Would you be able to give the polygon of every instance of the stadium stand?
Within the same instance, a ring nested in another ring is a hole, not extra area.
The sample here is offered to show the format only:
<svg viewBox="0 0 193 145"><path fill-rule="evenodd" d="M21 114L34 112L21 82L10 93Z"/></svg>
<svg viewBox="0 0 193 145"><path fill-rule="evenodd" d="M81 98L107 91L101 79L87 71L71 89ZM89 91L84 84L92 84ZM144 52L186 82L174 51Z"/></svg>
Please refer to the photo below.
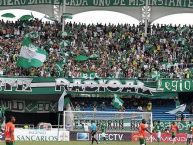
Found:
<svg viewBox="0 0 193 145"><path fill-rule="evenodd" d="M181 79L187 79L192 78L192 61L193 31L192 26L177 26L155 25L149 26L148 32L148 37L144 37L142 24L137 26L127 24L123 25L104 25L100 24L94 25L90 25L71 23L66 23L65 28L66 36L61 35L61 26L58 22L52 23L47 22L43 23L41 20L36 19L28 21L5 22L1 19L0 23L0 76L23 76L58 77L79 78L84 77L84 73L94 73L94 77L107 78L131 78L146 79L151 78L151 74L155 71L159 72L161 78L168 78L172 79L176 78ZM47 60L42 67L38 68L22 69L16 65L23 39L26 33L38 31L38 39L33 39L33 43L43 49L48 53ZM175 108L171 103L168 107L153 107L153 119L170 120L176 119L174 115L165 114L166 111ZM85 107L77 107L78 110L93 110L93 105ZM80 61L76 61L75 57L80 55L85 56L84 63ZM65 47L61 46L60 43L63 40L69 40L70 43ZM116 111L111 104L106 106L106 111ZM138 106L134 107L126 107L126 111L136 111ZM58 68L59 62L62 69ZM157 106L157 104L152 105Z"/></svg>
<svg viewBox="0 0 193 145"><path fill-rule="evenodd" d="M154 71L158 71L161 78L170 78L187 79L192 78L192 74L191 70L193 59L192 61L193 32L192 26L177 26L153 25L148 29L149 33L147 38L143 36L143 25L131 26L127 24L123 25L103 25L99 24L95 25L88 25L72 23L67 23L65 27L65 32L67 32L68 36L61 36L61 25L58 23L44 23L40 20L36 19L35 20L27 21L5 22L1 19L0 24L1 25L0 32L0 76L30 76L59 77L57 76L75 78L82 77L84 73L94 73L96 77L121 78L151 78L151 73ZM42 67L36 68L24 69L17 67L16 62L18 58L23 38L26 33L37 31L40 39L34 39L33 43L46 50L48 54L48 58ZM82 63L74 59L77 55L82 55L86 57L85 63ZM66 39L70 41L69 45L64 48L60 46L60 42ZM66 60L61 64L62 70L57 68L57 64L61 62L61 60Z"/></svg>
<svg viewBox="0 0 193 145"><path fill-rule="evenodd" d="M111 98L105 99L105 103L104 100L104 98L99 98L95 99L91 98L82 98L80 102L80 98L72 98L71 101L72 101L76 111L92 111L94 110L94 106L96 106L97 109L95 110L100 111L117 111L117 109L113 107L111 103L112 99ZM173 100L163 100L155 99L157 100L152 100L153 108L152 107L153 119L156 120L175 120L176 118L176 116L175 115L167 114L166 112L169 110L175 109L175 101ZM138 106L142 106L142 108L144 112L147 111L146 107L149 99L137 99L134 97L132 97L136 99L123 99L124 101L124 106L127 112L141 112L138 110ZM187 111L186 113L188 113Z"/></svg>
<svg viewBox="0 0 193 145"><path fill-rule="evenodd" d="M65 36L61 31L61 24L56 21L52 23L43 21L36 19L28 21L19 21L13 22L0 20L0 76L17 77L48 77L84 78L84 74L92 74L93 78L110 78L133 79L152 79L152 73L156 71L159 75L159 78L180 79L192 79L192 65L193 61L192 57L193 39L193 30L192 26L149 25L148 30L148 37L144 37L144 24L134 25L125 24L115 25L110 24L106 25L99 24L95 25L89 25L73 23L67 23L65 26ZM47 59L42 66L37 68L33 67L28 69L24 69L17 66L17 62L22 45L22 41L26 35L37 31L37 37L32 39L33 44L39 47L47 52ZM159 106L156 99L153 103L153 119L166 120L174 120L176 116L174 115L165 114L167 111L175 108L173 103L164 105L166 106ZM93 110L118 111L112 106L111 102L105 102L105 106L98 108L98 106L92 105L93 100L83 104L91 104L88 106L74 104L75 110L82 110L89 111ZM144 108L144 104L127 106L127 102L125 106L126 111L139 111L138 107ZM68 43L64 47L60 42L67 39ZM77 60L76 56L83 56L85 60ZM155 82L151 84L156 86ZM96 100L98 104L100 101Z"/></svg>

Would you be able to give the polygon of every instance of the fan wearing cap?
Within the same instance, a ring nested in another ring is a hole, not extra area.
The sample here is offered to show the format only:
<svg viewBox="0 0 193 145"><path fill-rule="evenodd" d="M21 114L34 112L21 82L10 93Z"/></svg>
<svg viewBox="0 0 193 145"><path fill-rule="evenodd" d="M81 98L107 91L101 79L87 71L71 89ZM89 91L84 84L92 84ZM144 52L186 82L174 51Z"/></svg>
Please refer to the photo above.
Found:
<svg viewBox="0 0 193 145"><path fill-rule="evenodd" d="M142 119L142 121L139 126L139 139L140 145L146 145L146 139L145 141L146 132L147 132L151 134L152 134L148 129L148 124L146 124L146 120L144 119Z"/></svg>

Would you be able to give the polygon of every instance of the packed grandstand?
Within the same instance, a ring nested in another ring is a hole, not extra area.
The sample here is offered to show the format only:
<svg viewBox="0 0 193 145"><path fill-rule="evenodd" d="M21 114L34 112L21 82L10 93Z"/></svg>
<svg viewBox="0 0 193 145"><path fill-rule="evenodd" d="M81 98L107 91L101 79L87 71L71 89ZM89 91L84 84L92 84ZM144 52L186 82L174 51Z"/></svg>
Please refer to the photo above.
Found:
<svg viewBox="0 0 193 145"><path fill-rule="evenodd" d="M0 71L0 76L30 76L53 77L66 77L77 78L82 77L84 73L94 73L96 77L103 78L103 77L112 78L132 78L143 79L152 78L152 73L157 72L161 78L170 78L187 79L192 78L192 66L193 30L192 26L179 26L155 25L149 26L147 38L144 35L144 25L140 24L137 26L126 24L121 24L117 25L109 24L104 25L100 24L94 25L95 24L89 25L73 23L67 23L65 26L66 37L61 35L61 24L57 23L42 22L41 20L36 19L34 20L26 21L6 22L2 20L0 22L1 26L0 31L0 54L1 58ZM34 44L45 50L47 53L47 59L41 67L37 68L22 69L16 65L17 60L19 56L24 36L33 31L38 32L38 38L33 39ZM62 40L69 40L65 47L61 45ZM83 61L76 60L76 56L80 56L85 57Z"/></svg>

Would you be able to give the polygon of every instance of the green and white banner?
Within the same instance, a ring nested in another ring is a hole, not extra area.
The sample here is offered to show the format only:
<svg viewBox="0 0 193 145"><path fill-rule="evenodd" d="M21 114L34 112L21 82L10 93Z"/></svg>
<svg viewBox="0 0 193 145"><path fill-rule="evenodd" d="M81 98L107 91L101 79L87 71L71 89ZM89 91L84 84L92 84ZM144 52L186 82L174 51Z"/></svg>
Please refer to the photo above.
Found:
<svg viewBox="0 0 193 145"><path fill-rule="evenodd" d="M123 101L117 94L114 94L114 97L113 102L112 102L114 107L118 109L120 109L123 105L124 102Z"/></svg>
<svg viewBox="0 0 193 145"><path fill-rule="evenodd" d="M141 6L145 6L146 2L146 0L65 0L65 2L66 6L94 6L101 7L118 6L132 7ZM0 0L0 6L17 6L36 5L49 4L54 5L63 5L63 2L64 0ZM170 7L174 7L189 8L193 8L193 0L148 0L148 4L151 6Z"/></svg>
<svg viewBox="0 0 193 145"><path fill-rule="evenodd" d="M177 96L177 92L175 91L174 91L170 93L166 93L163 88L157 88L157 83L155 82L144 81L144 82L137 80L116 79L112 78L111 79L105 78L90 79L88 78L56 78L50 77L46 78L42 77L26 78L9 78L4 77L0 78L0 94L9 95L25 95L31 97L28 95L39 95L44 94L61 95L64 90L68 93L73 94L93 94L91 95L98 94L104 95L108 94L109 96L113 94L117 94L136 95L143 97L156 98L172 98Z"/></svg>
<svg viewBox="0 0 193 145"><path fill-rule="evenodd" d="M4 106L4 109L7 111L17 112L34 113L42 113L57 112L58 106L58 102L48 101L36 101L14 100L0 100L0 106Z"/></svg>
<svg viewBox="0 0 193 145"><path fill-rule="evenodd" d="M65 90L66 92L73 93L120 93L118 94L130 93L146 95L153 96L153 92L156 92L156 88L152 88L147 86L142 82L138 80L133 80L105 79L97 79L99 80L90 79L76 78L78 79L73 78L73 79L62 78L48 79L40 80L36 82L31 78L0 78L0 93L3 92L25 92L32 93L37 89L46 89L44 93L49 95L49 91L52 90L54 91L54 94L60 94ZM33 78L37 80L39 79L35 78Z"/></svg>
<svg viewBox="0 0 193 145"><path fill-rule="evenodd" d="M159 80L158 83L158 90L161 90L165 92L192 92L193 90L193 80L189 79L185 80L177 79L179 80L175 79L177 80L167 79L162 79L164 80Z"/></svg>

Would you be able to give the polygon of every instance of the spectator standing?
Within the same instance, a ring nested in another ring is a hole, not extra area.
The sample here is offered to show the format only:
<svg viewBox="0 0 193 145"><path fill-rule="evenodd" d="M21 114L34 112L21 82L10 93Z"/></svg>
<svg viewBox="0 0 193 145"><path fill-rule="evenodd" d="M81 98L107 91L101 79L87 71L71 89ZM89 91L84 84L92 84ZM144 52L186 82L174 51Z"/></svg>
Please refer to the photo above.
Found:
<svg viewBox="0 0 193 145"><path fill-rule="evenodd" d="M150 100L147 105L147 110L148 112L152 112L152 104Z"/></svg>
<svg viewBox="0 0 193 145"><path fill-rule="evenodd" d="M97 106L95 104L93 107L93 111L97 111Z"/></svg>
<svg viewBox="0 0 193 145"><path fill-rule="evenodd" d="M80 105L78 103L75 108L76 111L80 111Z"/></svg>
<svg viewBox="0 0 193 145"><path fill-rule="evenodd" d="M104 101L103 103L102 101L101 107L101 111L105 111L106 106Z"/></svg>
<svg viewBox="0 0 193 145"><path fill-rule="evenodd" d="M184 116L183 112L181 112L180 117L181 121L184 121L185 116Z"/></svg>

